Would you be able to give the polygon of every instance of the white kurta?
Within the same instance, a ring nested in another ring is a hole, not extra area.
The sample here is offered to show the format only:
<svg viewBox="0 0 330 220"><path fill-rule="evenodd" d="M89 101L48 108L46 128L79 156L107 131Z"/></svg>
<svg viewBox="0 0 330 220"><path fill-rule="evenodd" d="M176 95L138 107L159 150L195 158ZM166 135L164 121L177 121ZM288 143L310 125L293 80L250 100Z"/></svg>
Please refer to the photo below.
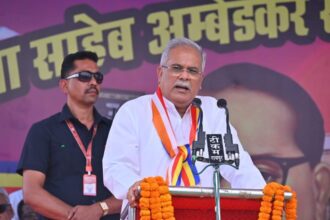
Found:
<svg viewBox="0 0 330 220"><path fill-rule="evenodd" d="M161 175L160 176L166 177L166 172L171 160L162 144L152 121L151 99L152 95L146 95L130 101L129 101L122 106L117 113L113 122L107 141L103 159L103 168L104 184L114 195L117 199L126 199L126 195L130 186L145 177ZM265 182L258 169L254 166L248 153L243 149L235 130L232 126L233 142L239 144L240 160L240 166L239 170L227 165L220 166L220 172L223 177L231 183L232 188L257 189L263 189ZM220 134L224 135L226 131L226 120L224 110L218 108L216 99L211 97L199 96L202 102L203 118L203 130L208 134ZM190 107L182 118L172 103L164 98L165 103L178 145L189 143L189 135L191 124ZM200 176L202 187L213 187L213 168L209 166ZM202 162L196 161L197 171L201 171L207 164ZM205 147L204 157L208 158L206 142Z"/></svg>

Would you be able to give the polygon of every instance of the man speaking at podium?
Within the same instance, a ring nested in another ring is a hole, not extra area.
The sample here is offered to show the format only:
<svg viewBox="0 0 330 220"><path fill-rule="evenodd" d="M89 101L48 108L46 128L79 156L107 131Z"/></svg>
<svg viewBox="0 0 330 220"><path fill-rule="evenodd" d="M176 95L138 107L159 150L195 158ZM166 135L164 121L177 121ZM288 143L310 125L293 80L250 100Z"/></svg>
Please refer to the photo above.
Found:
<svg viewBox="0 0 330 220"><path fill-rule="evenodd" d="M208 164L200 161L191 161L191 149L200 128L203 127L206 134L226 134L226 118L224 110L217 107L217 100L211 97L198 97L204 117L200 124L198 120L200 112L198 107L191 105L200 89L203 79L203 73L205 65L205 54L200 46L186 38L172 39L162 53L160 64L157 69L158 81L158 88L154 94L143 96L125 103L117 113L109 134L103 159L104 183L117 199L127 199L133 208L136 204L136 190L141 180L145 177L161 175L170 185L179 186L194 186L213 187L213 168L208 168L203 173L197 174ZM220 171L223 178L230 182L233 188L260 189L264 188L265 182L259 171L254 165L248 153L244 150L239 141L235 130L231 127L234 143L238 144L240 165L238 169L228 166L221 166ZM205 148L204 157L207 157L207 149ZM178 157L184 157L180 161Z"/></svg>

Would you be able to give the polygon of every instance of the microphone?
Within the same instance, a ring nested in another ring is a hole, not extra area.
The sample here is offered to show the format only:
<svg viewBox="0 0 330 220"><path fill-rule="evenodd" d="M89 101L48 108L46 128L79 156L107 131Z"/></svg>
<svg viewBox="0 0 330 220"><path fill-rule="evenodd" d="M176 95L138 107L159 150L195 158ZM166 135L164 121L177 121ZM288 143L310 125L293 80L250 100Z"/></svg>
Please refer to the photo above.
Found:
<svg viewBox="0 0 330 220"><path fill-rule="evenodd" d="M192 105L193 105L200 110L199 119L199 123L197 136L197 140L195 141L193 141L192 152L192 160L194 164L196 160L196 159L203 156L203 153L205 145L205 133L203 130L203 112L201 106L201 100L198 98L194 98Z"/></svg>
<svg viewBox="0 0 330 220"><path fill-rule="evenodd" d="M227 132L224 136L224 141L226 150L226 154L228 155L229 160L235 161L234 162L237 167L239 167L239 155L238 144L233 144L233 140L231 132L231 130L229 122L229 112L227 106L227 101L224 99L220 99L217 101L217 105L220 109L221 108L225 109L226 119L226 128Z"/></svg>

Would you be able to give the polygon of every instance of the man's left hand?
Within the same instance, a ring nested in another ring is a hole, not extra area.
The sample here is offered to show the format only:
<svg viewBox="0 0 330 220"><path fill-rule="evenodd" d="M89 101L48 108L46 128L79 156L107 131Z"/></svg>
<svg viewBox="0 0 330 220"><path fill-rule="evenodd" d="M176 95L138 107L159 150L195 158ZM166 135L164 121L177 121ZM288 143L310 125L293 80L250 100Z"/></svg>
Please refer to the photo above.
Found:
<svg viewBox="0 0 330 220"><path fill-rule="evenodd" d="M70 211L68 218L70 220L85 220L83 219L90 220L98 220L103 216L103 212L99 204L97 203L94 204L89 206L84 206L80 205L73 207Z"/></svg>

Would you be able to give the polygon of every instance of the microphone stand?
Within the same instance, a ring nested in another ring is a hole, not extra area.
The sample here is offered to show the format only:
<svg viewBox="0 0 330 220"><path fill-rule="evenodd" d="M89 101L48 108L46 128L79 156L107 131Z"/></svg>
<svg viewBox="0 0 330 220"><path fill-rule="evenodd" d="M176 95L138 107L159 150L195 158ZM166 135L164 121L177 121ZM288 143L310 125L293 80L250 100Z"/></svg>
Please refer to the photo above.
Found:
<svg viewBox="0 0 330 220"><path fill-rule="evenodd" d="M195 158L199 161L204 162L210 163L198 174L200 174L205 171L205 169L212 165L214 169L213 176L213 182L215 202L216 206L215 207L216 216L216 220L221 220L220 191L220 182L221 178L220 173L220 166L226 164L238 169L239 165L239 157L238 144L233 144L232 135L230 130L228 109L226 106L226 102L223 98L217 102L218 107L225 109L226 119L226 127L227 132L224 136L224 141L226 152L224 150L222 143L222 136L219 134L210 134L206 135L207 137L208 150L209 154L209 159L203 157L199 157ZM229 158L225 156L229 153L230 154Z"/></svg>
<svg viewBox="0 0 330 220"><path fill-rule="evenodd" d="M197 140L193 142L192 153L192 157L194 165L196 160L206 159L202 157L201 157L203 153L205 145L205 133L203 130L203 122L202 124L203 118L203 112L201 108L201 101L198 97L193 100L193 105L198 108L199 108L200 112L199 124L199 128L197 136ZM214 192L215 201L216 207L215 205L216 216L216 220L221 220L220 198L220 169L219 171L220 164L211 164L214 168L213 178ZM207 168L205 166L205 168L202 172Z"/></svg>
<svg viewBox="0 0 330 220"><path fill-rule="evenodd" d="M221 179L220 170L219 170L221 165L229 165L237 169L238 169L238 166L232 160L228 160L228 161L224 159L224 160L218 163L211 163L211 160L206 158L200 157L196 159L201 162L209 163L210 164L203 168L203 169L199 174L203 173L207 168L211 166L214 168L213 175L213 183L215 202L216 206L215 207L216 216L216 220L221 220L221 211L220 206L221 208L220 201L220 181Z"/></svg>
<svg viewBox="0 0 330 220"><path fill-rule="evenodd" d="M220 173L219 169L220 165L213 165L214 169L213 175L214 189L215 202L216 206L215 208L216 210L216 220L221 220L220 197Z"/></svg>
<svg viewBox="0 0 330 220"><path fill-rule="evenodd" d="M221 177L219 167L224 164L233 166L227 162L223 162L221 163L216 163L207 165L199 174L203 173L207 168L211 166L214 168L213 175L213 191L215 200L215 204L216 220L221 220L221 216L220 193L220 183ZM210 160L206 158L200 158L197 158L197 160L203 162L210 163Z"/></svg>

